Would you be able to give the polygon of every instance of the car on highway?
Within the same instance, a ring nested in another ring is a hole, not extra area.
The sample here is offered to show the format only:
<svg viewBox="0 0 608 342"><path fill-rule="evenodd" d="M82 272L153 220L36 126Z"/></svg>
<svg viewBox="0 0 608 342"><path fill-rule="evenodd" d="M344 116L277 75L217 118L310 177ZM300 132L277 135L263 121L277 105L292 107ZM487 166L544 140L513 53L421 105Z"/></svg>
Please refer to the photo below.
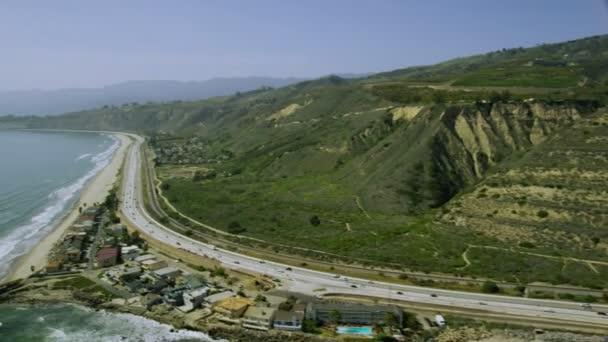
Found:
<svg viewBox="0 0 608 342"><path fill-rule="evenodd" d="M238 261L234 261L235 264L240 264L240 262Z"/></svg>
<svg viewBox="0 0 608 342"><path fill-rule="evenodd" d="M261 260L258 262L261 264L265 264L265 261Z"/></svg>
<svg viewBox="0 0 608 342"><path fill-rule="evenodd" d="M292 271L292 268L291 267L287 267L286 270L288 271Z"/></svg>
<svg viewBox="0 0 608 342"><path fill-rule="evenodd" d="M606 316L608 315L604 312L597 312L597 314L602 316Z"/></svg>
<svg viewBox="0 0 608 342"><path fill-rule="evenodd" d="M433 293L429 295L432 297L435 298L437 297L437 295Z"/></svg>
<svg viewBox="0 0 608 342"><path fill-rule="evenodd" d="M334 275L333 278L340 278L340 275Z"/></svg>
<svg viewBox="0 0 608 342"><path fill-rule="evenodd" d="M395 292L400 295L403 295L403 292L399 291Z"/></svg>
<svg viewBox="0 0 608 342"><path fill-rule="evenodd" d="M350 287L353 288L357 288L357 285L351 284Z"/></svg>

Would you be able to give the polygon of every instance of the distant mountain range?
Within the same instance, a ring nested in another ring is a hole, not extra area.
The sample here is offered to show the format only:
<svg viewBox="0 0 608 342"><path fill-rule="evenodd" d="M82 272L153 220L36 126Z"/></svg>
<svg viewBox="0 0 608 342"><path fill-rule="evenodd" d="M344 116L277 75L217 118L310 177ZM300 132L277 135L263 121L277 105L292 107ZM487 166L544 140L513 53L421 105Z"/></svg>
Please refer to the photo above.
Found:
<svg viewBox="0 0 608 342"><path fill-rule="evenodd" d="M82 88L64 89L47 91L41 90L0 92L0 115L54 115L94 108L106 105L121 105L126 103L161 102L180 100L197 100L217 96L231 95L237 92L253 90L264 86L279 87L299 82L305 79L297 78L243 77L237 78L215 78L204 81L193 81L189 82L165 80L129 81L99 88Z"/></svg>

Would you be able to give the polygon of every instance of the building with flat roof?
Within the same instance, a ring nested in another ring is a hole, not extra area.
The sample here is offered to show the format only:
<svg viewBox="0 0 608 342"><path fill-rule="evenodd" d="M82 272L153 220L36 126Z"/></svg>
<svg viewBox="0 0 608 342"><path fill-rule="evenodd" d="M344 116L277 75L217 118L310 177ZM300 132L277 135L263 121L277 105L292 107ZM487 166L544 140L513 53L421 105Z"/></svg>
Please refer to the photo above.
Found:
<svg viewBox="0 0 608 342"><path fill-rule="evenodd" d="M155 271L164 268L168 267L168 266L167 262L161 260L151 259L149 260L145 260L140 263L143 267L151 271Z"/></svg>
<svg viewBox="0 0 608 342"><path fill-rule="evenodd" d="M177 308L184 312L190 312L196 308L200 307L203 302L209 291L209 287L201 287L196 289L183 292L183 306Z"/></svg>
<svg viewBox="0 0 608 342"><path fill-rule="evenodd" d="M273 308L261 307L249 306L243 315L242 322L242 326L246 328L260 330L268 330L272 327L273 319L276 311L277 310Z"/></svg>
<svg viewBox="0 0 608 342"><path fill-rule="evenodd" d="M159 277L167 279L173 279L180 275L181 271L178 269L174 267L165 267L154 271L154 274Z"/></svg>
<svg viewBox="0 0 608 342"><path fill-rule="evenodd" d="M207 296L204 301L212 305L217 303L218 302L230 297L236 296L236 293L235 293L231 291L226 291L222 292Z"/></svg>
<svg viewBox="0 0 608 342"><path fill-rule="evenodd" d="M97 252L96 256L96 260L98 267L107 267L116 265L120 254L120 250L116 247L104 247Z"/></svg>
<svg viewBox="0 0 608 342"><path fill-rule="evenodd" d="M133 246L129 246L121 247L121 254L124 260L133 260L139 256L140 250L138 246L132 245Z"/></svg>
<svg viewBox="0 0 608 342"><path fill-rule="evenodd" d="M143 254L145 255L141 255L135 258L134 261L138 262L142 262L148 260L156 259L156 256L155 256L151 254Z"/></svg>
<svg viewBox="0 0 608 342"><path fill-rule="evenodd" d="M250 299L241 297L230 297L224 299L220 301L215 305L213 309L217 312L226 316L230 318L238 318L242 316L249 306L253 304L253 303Z"/></svg>
<svg viewBox="0 0 608 342"><path fill-rule="evenodd" d="M403 312L399 309L395 307L376 305L350 304L318 303L309 303L307 307L306 314L307 318L323 322L333 322L336 316L335 312L339 313L338 323L351 324L363 324L367 325L377 323L386 323L385 320L388 314L393 314L400 327L403 322Z"/></svg>
<svg viewBox="0 0 608 342"><path fill-rule="evenodd" d="M137 266L133 266L135 267L130 267L123 270L121 277L124 280L129 280L134 279L138 277L142 274L142 269Z"/></svg>
<svg viewBox="0 0 608 342"><path fill-rule="evenodd" d="M287 330L294 331L298 331L302 329L302 323L304 319L305 315L305 311L287 311L279 310L275 312L273 326L277 329Z"/></svg>

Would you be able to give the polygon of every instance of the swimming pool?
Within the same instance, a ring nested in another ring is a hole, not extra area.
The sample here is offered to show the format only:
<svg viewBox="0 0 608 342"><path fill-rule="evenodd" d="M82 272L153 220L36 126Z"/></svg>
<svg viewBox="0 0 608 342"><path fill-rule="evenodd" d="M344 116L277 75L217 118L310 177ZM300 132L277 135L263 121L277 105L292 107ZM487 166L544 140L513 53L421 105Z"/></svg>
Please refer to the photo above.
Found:
<svg viewBox="0 0 608 342"><path fill-rule="evenodd" d="M340 326L342 327L337 327L337 333L340 334L345 334L364 335L371 335L373 334L372 329L372 327L356 327Z"/></svg>

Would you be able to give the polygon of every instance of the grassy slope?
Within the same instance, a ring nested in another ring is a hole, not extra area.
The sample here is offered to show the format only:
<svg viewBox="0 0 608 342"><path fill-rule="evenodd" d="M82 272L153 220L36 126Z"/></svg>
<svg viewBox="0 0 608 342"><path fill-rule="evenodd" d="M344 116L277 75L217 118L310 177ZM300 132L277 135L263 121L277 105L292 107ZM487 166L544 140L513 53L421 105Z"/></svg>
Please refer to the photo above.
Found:
<svg viewBox="0 0 608 342"><path fill-rule="evenodd" d="M517 128L516 140L522 140L513 150L498 136L491 138L494 154L478 176L471 169L471 154L463 150L451 119L462 115L471 121L479 110L490 119L488 109L470 102L491 99L494 95L483 89L471 92L471 87L510 86L517 100L532 97L553 100L589 98L600 101L605 94L607 37L596 38L523 50L512 50L460 59L433 66L413 68L381 74L362 80L347 80L331 77L274 90L268 89L203 101L136 105L101 109L44 119L22 119L19 124L38 127L133 130L153 134L161 165L159 173L169 187L165 192L176 206L186 214L224 230L234 220L247 229L243 234L285 244L304 246L359 258L391 263L418 270L439 271L526 281L534 280L561 281L556 270L560 267L567 282L580 283L580 263L561 264L559 260L541 257L542 261L525 266L531 260L509 250L513 241L448 222L435 222L436 209L458 192L475 183L490 167L497 167L516 150L512 164L535 149L530 142L531 129L525 116L509 121L508 126ZM411 103L425 108L414 120L395 119L392 108ZM187 168L216 170L216 179L192 182L192 171ZM539 125L552 133L559 120L549 119ZM565 255L581 255L572 245L563 245ZM322 219L319 226L310 225L309 218L316 214ZM200 146L180 137L198 136ZM440 85L440 90L416 86L421 84ZM502 269L494 263L497 257L506 260ZM468 245L493 246L502 249L472 248ZM466 251L472 264L467 267L462 254ZM434 102L447 103L439 106L424 106ZM500 115L515 117L508 111Z"/></svg>

